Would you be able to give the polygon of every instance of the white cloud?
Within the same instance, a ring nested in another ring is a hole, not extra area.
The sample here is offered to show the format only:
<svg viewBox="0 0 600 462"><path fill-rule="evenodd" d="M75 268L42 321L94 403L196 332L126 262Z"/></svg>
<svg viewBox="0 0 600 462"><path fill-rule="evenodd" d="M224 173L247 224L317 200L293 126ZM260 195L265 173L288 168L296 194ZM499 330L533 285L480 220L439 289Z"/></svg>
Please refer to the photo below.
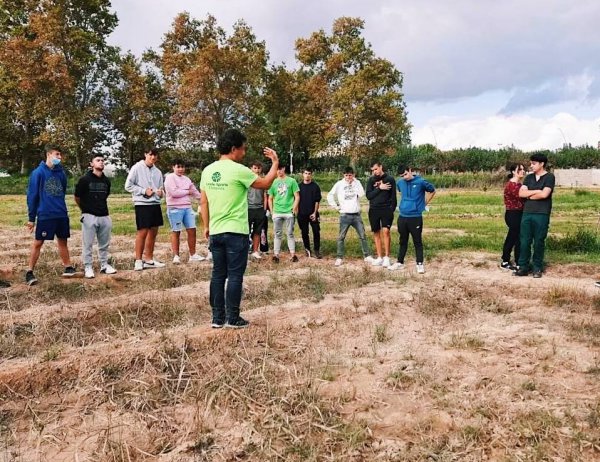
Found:
<svg viewBox="0 0 600 462"><path fill-rule="evenodd" d="M596 146L600 138L600 118L592 119L580 119L568 113L558 113L549 118L535 117L527 115L520 115L504 116L498 115L479 118L458 118L440 117L432 119L423 125L413 130L412 138L413 144L422 144L426 143L435 144L442 150L472 146L491 148L495 148L512 145L525 151L530 151L540 149L555 149L560 147L566 142L576 146L587 144Z"/></svg>

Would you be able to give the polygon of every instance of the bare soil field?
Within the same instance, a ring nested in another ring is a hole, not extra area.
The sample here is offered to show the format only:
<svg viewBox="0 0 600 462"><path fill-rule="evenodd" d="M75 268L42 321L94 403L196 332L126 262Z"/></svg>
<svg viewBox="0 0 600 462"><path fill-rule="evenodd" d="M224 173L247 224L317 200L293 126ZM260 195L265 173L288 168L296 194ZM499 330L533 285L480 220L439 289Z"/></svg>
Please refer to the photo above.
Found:
<svg viewBox="0 0 600 462"><path fill-rule="evenodd" d="M171 265L162 270L132 271L132 237L115 236L111 250L118 275L66 280L59 278L61 269L53 243L45 245L37 273L40 283L30 289L21 282L31 240L20 228L3 228L0 240L0 271L14 286L0 292L0 461L549 461L600 461L600 291L592 284L600 275L595 265L571 264L550 267L542 279L518 278L498 268L496 256L483 253L448 253L426 263L427 273L419 276L411 264L398 273L371 267L354 259L335 269L332 257L321 260L301 258L300 263L249 262L242 310L251 328L240 330L211 330L208 297L210 263ZM80 266L80 235L76 231L69 245ZM160 242L156 256L169 262L167 243Z"/></svg>

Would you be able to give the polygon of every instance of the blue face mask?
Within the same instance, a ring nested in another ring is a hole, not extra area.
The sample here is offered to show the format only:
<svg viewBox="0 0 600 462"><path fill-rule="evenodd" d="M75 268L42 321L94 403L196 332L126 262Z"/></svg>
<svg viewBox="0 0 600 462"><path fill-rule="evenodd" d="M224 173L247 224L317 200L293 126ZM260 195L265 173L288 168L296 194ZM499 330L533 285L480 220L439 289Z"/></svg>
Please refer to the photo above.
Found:
<svg viewBox="0 0 600 462"><path fill-rule="evenodd" d="M53 166L56 166L60 165L61 161L61 159L55 158L54 157L51 161Z"/></svg>

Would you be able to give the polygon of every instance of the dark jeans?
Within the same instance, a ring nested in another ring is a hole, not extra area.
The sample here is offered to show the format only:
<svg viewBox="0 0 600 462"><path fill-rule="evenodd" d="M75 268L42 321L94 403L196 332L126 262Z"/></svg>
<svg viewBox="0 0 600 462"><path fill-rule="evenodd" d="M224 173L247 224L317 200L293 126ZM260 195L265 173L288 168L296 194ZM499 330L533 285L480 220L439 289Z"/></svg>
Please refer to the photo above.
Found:
<svg viewBox="0 0 600 462"><path fill-rule="evenodd" d="M502 256L502 262L510 262L510 256L514 247L514 261L518 264L520 253L520 232L521 222L523 214L523 210L505 210L505 222L508 228L508 232L504 242Z"/></svg>
<svg viewBox="0 0 600 462"><path fill-rule="evenodd" d="M407 252L408 246L409 235L412 236L413 243L415 248L416 258L416 263L424 263L424 258L422 238L423 222L422 217L399 217L397 223L398 231L400 235L399 241L398 262L400 263L404 263L404 259Z"/></svg>
<svg viewBox="0 0 600 462"><path fill-rule="evenodd" d="M314 242L314 250L319 253L320 249L320 220L319 215L317 212L315 221L311 221L309 217L311 215L306 215L300 214L297 216L299 228L300 228L302 237L303 244L305 249L310 251L311 249L309 233L309 224L312 229Z"/></svg>
<svg viewBox="0 0 600 462"><path fill-rule="evenodd" d="M538 213L524 213L521 221L520 234L520 247L519 268L526 270L530 270L530 260L532 261L533 271L543 271L544 256L545 248L545 241L548 232L550 215ZM533 257L530 249L533 241Z"/></svg>
<svg viewBox="0 0 600 462"><path fill-rule="evenodd" d="M210 236L210 247L213 259L212 275L210 285L210 304L212 308L213 322L234 322L239 318L242 289L243 277L247 264L248 236L243 234L231 233L223 233ZM227 287L225 291L225 283L227 279Z"/></svg>

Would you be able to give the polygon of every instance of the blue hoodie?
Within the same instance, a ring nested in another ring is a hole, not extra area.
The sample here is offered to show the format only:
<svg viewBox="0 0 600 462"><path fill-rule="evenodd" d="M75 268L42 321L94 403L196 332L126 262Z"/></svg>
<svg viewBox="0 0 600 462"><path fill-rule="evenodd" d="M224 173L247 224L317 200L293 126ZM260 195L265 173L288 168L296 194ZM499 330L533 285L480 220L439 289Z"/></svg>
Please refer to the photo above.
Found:
<svg viewBox="0 0 600 462"><path fill-rule="evenodd" d="M433 193L435 190L434 186L419 176L415 175L413 179L409 181L400 178L397 182L397 188L401 195L401 200L398 208L401 217L421 217L423 212L425 209L425 192Z"/></svg>
<svg viewBox="0 0 600 462"><path fill-rule="evenodd" d="M65 195L67 186L67 180L66 175L61 165L56 166L52 169L48 167L46 163L42 161L30 176L27 191L28 219L31 222L43 220L68 217Z"/></svg>

